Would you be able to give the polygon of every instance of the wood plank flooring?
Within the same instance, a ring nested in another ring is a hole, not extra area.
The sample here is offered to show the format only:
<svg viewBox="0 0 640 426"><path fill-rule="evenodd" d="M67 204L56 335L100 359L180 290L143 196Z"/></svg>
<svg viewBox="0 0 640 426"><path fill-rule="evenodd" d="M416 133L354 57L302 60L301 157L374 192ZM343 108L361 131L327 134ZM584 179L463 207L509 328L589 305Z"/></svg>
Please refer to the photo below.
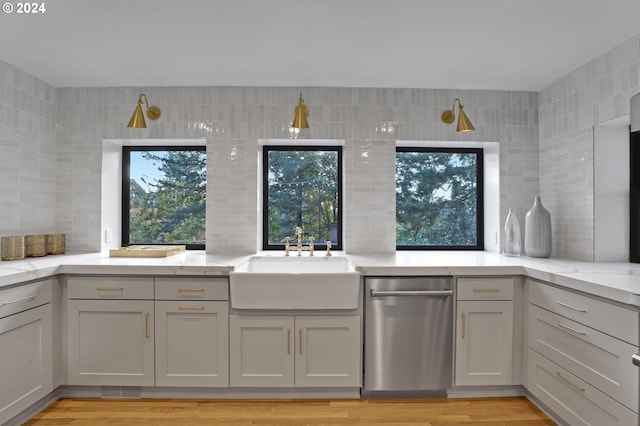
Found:
<svg viewBox="0 0 640 426"><path fill-rule="evenodd" d="M488 425L531 426L555 424L524 397L506 398L451 399L439 398L333 400L211 400L144 399L138 400L86 399L60 399L24 424L30 426L71 425L113 426L150 425L158 426L177 425L185 426L216 425L244 426L259 425L333 426L338 425L432 426L447 425Z"/></svg>

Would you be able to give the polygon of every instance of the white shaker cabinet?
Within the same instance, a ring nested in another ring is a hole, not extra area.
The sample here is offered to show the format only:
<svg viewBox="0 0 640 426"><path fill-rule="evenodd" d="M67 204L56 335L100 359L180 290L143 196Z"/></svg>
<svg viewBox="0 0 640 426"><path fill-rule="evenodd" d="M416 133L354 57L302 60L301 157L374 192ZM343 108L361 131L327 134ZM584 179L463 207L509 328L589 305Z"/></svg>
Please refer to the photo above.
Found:
<svg viewBox="0 0 640 426"><path fill-rule="evenodd" d="M231 315L230 320L230 386L249 387L359 387L361 381L360 316L249 316Z"/></svg>
<svg viewBox="0 0 640 426"><path fill-rule="evenodd" d="M52 327L51 282L43 281L0 291L0 424L4 423L48 394L53 390Z"/></svg>
<svg viewBox="0 0 640 426"><path fill-rule="evenodd" d="M153 279L145 277L68 277L67 329L68 335L68 385L127 386L153 386L155 373L154 356L154 320Z"/></svg>
<svg viewBox="0 0 640 426"><path fill-rule="evenodd" d="M513 365L513 325L514 321L513 300L513 290L514 284L512 278L458 278L457 283L457 323L455 361L455 386L478 385L513 385L512 375Z"/></svg>
<svg viewBox="0 0 640 426"><path fill-rule="evenodd" d="M155 277L155 326L156 386L209 387L225 387L229 386L228 327L228 278L205 278L193 277L187 278Z"/></svg>
<svg viewBox="0 0 640 426"><path fill-rule="evenodd" d="M297 331L296 340L295 383L297 387L344 387L361 385L360 322L360 316L324 317L296 316L295 323Z"/></svg>
<svg viewBox="0 0 640 426"><path fill-rule="evenodd" d="M294 372L295 328L294 317L270 316L241 316L231 315L229 319L230 325L230 385L242 387L294 387Z"/></svg>

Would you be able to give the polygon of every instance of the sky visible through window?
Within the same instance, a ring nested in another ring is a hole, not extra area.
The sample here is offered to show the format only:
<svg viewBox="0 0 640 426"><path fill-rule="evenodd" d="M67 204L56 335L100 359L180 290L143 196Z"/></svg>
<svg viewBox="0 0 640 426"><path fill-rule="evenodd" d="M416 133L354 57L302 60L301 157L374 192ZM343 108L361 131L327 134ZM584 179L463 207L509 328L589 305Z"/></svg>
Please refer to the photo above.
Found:
<svg viewBox="0 0 640 426"><path fill-rule="evenodd" d="M157 190L154 187L145 182L157 183L160 178L164 175L158 168L158 166L155 162L148 160L143 157L143 151L132 151L130 154L130 178L133 179L148 192ZM158 151L157 154L166 154L166 152Z"/></svg>

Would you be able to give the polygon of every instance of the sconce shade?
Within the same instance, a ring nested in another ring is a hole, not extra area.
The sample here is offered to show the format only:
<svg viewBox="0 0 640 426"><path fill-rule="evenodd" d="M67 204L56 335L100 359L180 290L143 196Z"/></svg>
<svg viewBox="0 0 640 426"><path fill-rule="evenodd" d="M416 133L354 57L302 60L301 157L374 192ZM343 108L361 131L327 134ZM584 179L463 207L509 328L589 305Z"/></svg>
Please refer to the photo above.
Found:
<svg viewBox="0 0 640 426"><path fill-rule="evenodd" d="M308 108L304 105L304 101L302 97L302 93L300 93L299 102L298 106L296 106L294 119L291 126L293 128L301 129L302 128L309 128L309 125L307 119L309 112Z"/></svg>
<svg viewBox="0 0 640 426"><path fill-rule="evenodd" d="M145 94L141 94L138 100L137 105L127 127L132 128L147 128L142 109L142 98L144 97L145 102L147 109L147 117L151 120L156 120L160 117L161 113L160 109L155 106L149 106L147 98Z"/></svg>
<svg viewBox="0 0 640 426"><path fill-rule="evenodd" d="M142 102L139 100L137 105L131 118L127 126L127 127L132 128L147 128L141 105Z"/></svg>
<svg viewBox="0 0 640 426"><path fill-rule="evenodd" d="M451 124L455 119L455 105L458 101L459 111L457 126L457 132L470 132L475 130L475 129L468 117L464 112L463 106L458 98L456 98L452 109L444 111L441 115L441 120L447 124Z"/></svg>
<svg viewBox="0 0 640 426"><path fill-rule="evenodd" d="M457 127L457 132L470 132L475 130L474 126L472 124L465 113L461 104L459 108L459 113Z"/></svg>

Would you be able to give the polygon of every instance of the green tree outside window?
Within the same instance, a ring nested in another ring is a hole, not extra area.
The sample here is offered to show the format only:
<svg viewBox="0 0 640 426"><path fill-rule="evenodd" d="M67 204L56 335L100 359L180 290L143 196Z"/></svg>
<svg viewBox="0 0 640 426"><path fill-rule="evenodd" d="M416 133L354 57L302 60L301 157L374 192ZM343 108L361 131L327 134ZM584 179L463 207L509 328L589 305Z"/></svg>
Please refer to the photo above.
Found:
<svg viewBox="0 0 640 426"><path fill-rule="evenodd" d="M331 241L334 249L341 249L341 223L341 147L299 147L265 146L263 150L263 181L264 189L263 210L264 214L263 223L263 249L283 249L285 236L294 237L295 226L301 226L304 231L305 244L310 236L314 236L316 248L324 248L327 241Z"/></svg>
<svg viewBox="0 0 640 426"><path fill-rule="evenodd" d="M123 186L123 245L136 244L185 244L189 248L204 249L206 234L205 226L206 214L206 153L204 147L123 147L123 177L129 184Z"/></svg>
<svg viewBox="0 0 640 426"><path fill-rule="evenodd" d="M483 249L482 176L482 149L442 149L398 148L396 154L396 243L398 249Z"/></svg>

